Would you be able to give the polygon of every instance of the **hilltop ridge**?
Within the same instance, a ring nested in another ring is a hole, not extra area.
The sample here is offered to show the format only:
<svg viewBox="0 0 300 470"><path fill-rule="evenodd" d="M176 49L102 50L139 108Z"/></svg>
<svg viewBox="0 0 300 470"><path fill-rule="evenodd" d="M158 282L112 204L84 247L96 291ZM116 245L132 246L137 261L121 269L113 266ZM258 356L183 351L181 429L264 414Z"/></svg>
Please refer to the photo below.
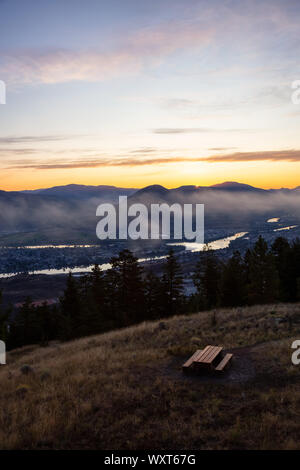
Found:
<svg viewBox="0 0 300 470"><path fill-rule="evenodd" d="M161 321L143 323L133 327L62 344L54 342L47 347L30 346L8 353L7 366L0 367L1 392L0 399L0 444L3 449L156 449L299 449L300 429L298 410L299 369L291 364L291 343L300 333L300 304L279 304L220 310L176 317ZM221 345L235 354L230 373L220 379L183 376L180 365L196 350L207 344ZM30 372L26 375L21 371L24 364L28 364Z"/></svg>

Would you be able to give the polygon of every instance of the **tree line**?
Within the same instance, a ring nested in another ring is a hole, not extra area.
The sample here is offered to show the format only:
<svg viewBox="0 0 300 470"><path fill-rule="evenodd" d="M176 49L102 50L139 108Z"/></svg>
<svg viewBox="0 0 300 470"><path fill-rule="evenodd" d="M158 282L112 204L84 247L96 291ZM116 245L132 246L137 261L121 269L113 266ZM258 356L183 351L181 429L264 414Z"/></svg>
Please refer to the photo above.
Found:
<svg viewBox="0 0 300 470"><path fill-rule="evenodd" d="M16 311L4 311L0 309L0 339L6 341L8 349L36 343L44 345L55 339L66 341L84 336L100 333L136 324L142 321L159 319L182 313L187 313L221 307L232 307L279 302L295 302L300 300L300 239L290 242L279 236L271 246L260 236L254 246L242 256L237 250L226 260L222 260L212 251L201 252L193 273L194 293L189 296L185 295L182 269L174 252L170 251L166 258L159 276L150 269L144 270L133 253L126 249L111 259L111 269L103 272L97 264L89 274L76 278L70 273L67 280L65 289L57 304L53 305L46 304L36 305L28 297Z"/></svg>

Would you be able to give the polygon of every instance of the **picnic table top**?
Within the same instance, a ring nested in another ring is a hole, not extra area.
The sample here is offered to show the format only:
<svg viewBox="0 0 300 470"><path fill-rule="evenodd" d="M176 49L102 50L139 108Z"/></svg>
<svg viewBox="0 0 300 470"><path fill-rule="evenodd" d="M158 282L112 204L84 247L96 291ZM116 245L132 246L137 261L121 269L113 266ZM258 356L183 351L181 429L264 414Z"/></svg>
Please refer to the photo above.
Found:
<svg viewBox="0 0 300 470"><path fill-rule="evenodd" d="M199 353L196 357L193 358L194 362L206 364L211 364L221 352L224 349L220 346L214 346L208 345L201 351Z"/></svg>

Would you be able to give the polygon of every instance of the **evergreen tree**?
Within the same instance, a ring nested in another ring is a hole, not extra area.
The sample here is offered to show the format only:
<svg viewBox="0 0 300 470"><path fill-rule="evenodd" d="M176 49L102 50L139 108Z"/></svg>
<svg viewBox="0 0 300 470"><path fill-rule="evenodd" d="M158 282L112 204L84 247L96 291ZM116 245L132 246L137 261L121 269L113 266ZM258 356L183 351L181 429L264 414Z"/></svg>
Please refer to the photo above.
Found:
<svg viewBox="0 0 300 470"><path fill-rule="evenodd" d="M57 338L59 333L58 324L58 314L56 306L52 307L48 305L46 301L39 306L35 308L35 313L38 320L39 327L38 338L39 343L43 346L48 346L49 341L53 340Z"/></svg>
<svg viewBox="0 0 300 470"><path fill-rule="evenodd" d="M291 288L291 301L300 301L300 292L299 288L300 284L300 239L296 238L291 245L291 249L288 264L290 275L291 280L290 284Z"/></svg>
<svg viewBox="0 0 300 470"><path fill-rule="evenodd" d="M121 328L119 327L123 326L123 319L120 315L119 304L119 299L117 294L119 287L119 274L117 270L113 269L109 269L105 274L104 278L105 298L105 306L104 304L105 312L105 316L107 329Z"/></svg>
<svg viewBox="0 0 300 470"><path fill-rule="evenodd" d="M245 266L243 262L242 258L239 252L235 251L233 255L224 266L222 274L221 287L221 306L231 307L240 306L245 304L247 291L246 290L246 277Z"/></svg>
<svg viewBox="0 0 300 470"><path fill-rule="evenodd" d="M183 279L182 274L181 268L176 258L173 250L171 249L168 254L165 263L163 267L163 273L161 285L162 290L162 294L164 313L167 316L172 316L177 314L181 312L183 308L185 298L184 297Z"/></svg>
<svg viewBox="0 0 300 470"><path fill-rule="evenodd" d="M94 268L93 268L90 276L89 277L92 294L94 301L98 308L100 309L103 307L104 301L104 276L102 271L98 264L95 264Z"/></svg>
<svg viewBox="0 0 300 470"><path fill-rule="evenodd" d="M8 312L3 311L2 306L2 292L0 289L0 340L4 341L5 342L7 341L8 329Z"/></svg>
<svg viewBox="0 0 300 470"><path fill-rule="evenodd" d="M278 237L272 245L271 249L272 255L273 253L276 268L279 278L279 297L281 301L287 302L292 301L295 297L295 293L296 289L295 284L293 280L294 275L293 270L293 265L291 253L291 248L288 241L282 237Z"/></svg>
<svg viewBox="0 0 300 470"><path fill-rule="evenodd" d="M79 285L70 272L67 281L66 288L63 294L60 298L61 324L60 336L64 340L69 340L78 337L82 335L84 331L84 323L82 303L82 298L80 294Z"/></svg>
<svg viewBox="0 0 300 470"><path fill-rule="evenodd" d="M210 309L219 305L220 299L221 266L219 260L212 250L208 250L205 252L200 254L200 258L197 263L194 275L194 284L197 290L200 309Z"/></svg>
<svg viewBox="0 0 300 470"><path fill-rule="evenodd" d="M104 332L107 328L105 316L105 286L104 275L97 263L93 268L91 274L82 277L80 281L80 292L82 308L82 315L84 319L83 328L83 335L94 334Z"/></svg>
<svg viewBox="0 0 300 470"><path fill-rule="evenodd" d="M35 314L35 308L32 301L30 297L27 297L23 303L18 309L13 320L10 325L10 331L8 344L9 348L14 348L19 347L25 345L37 343L39 338L38 331L38 320Z"/></svg>
<svg viewBox="0 0 300 470"><path fill-rule="evenodd" d="M145 292L146 314L146 318L150 320L158 319L163 315L162 302L162 284L160 278L154 274L151 269L147 274L145 278Z"/></svg>
<svg viewBox="0 0 300 470"><path fill-rule="evenodd" d="M142 276L143 269L138 265L138 259L129 250L125 249L120 252L118 257L113 257L110 262L112 266L111 271L109 274L109 281L113 280L113 284L109 285L110 290L107 295L116 296L117 302L118 312L122 325L127 326L138 322L145 319L144 312L144 286Z"/></svg>
<svg viewBox="0 0 300 470"><path fill-rule="evenodd" d="M247 251L245 258L248 283L248 301L250 304L271 303L277 301L279 294L279 279L273 254L269 252L267 242L260 235L253 249Z"/></svg>

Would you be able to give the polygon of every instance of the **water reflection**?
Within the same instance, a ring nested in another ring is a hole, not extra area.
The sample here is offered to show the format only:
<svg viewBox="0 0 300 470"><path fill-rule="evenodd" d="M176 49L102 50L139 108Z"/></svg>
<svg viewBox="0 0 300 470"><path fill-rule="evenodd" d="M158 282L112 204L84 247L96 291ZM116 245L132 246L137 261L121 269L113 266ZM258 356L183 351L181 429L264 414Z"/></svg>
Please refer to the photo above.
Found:
<svg viewBox="0 0 300 470"><path fill-rule="evenodd" d="M195 243L193 242L171 243L167 245L174 246L183 246L188 251L195 252L204 251L205 249L216 250L228 248L231 242L237 239L245 236L248 232L240 232L232 236L217 240L211 242L207 244Z"/></svg>
<svg viewBox="0 0 300 470"><path fill-rule="evenodd" d="M274 229L274 232L282 231L286 230L290 230L298 227L298 225L292 225L294 226L289 226L276 229Z"/></svg>
<svg viewBox="0 0 300 470"><path fill-rule="evenodd" d="M228 248L231 242L246 235L249 232L240 232L228 237L221 239L213 241L207 244L203 244L191 242L173 243L167 244L170 246L183 246L186 251L194 252L203 251L207 249L215 250ZM73 274L79 274L88 273L92 271L94 264L93 265L69 268L68 267L59 269L48 269L36 270L28 272L29 275L36 274L42 274L51 275L66 274L70 272ZM162 255L164 256L141 258L137 261L142 262L148 262L161 260L166 258L166 255ZM22 273L8 273L6 274L0 274L0 278L8 278ZM111 268L111 263L105 263L99 265L102 270L106 270Z"/></svg>

